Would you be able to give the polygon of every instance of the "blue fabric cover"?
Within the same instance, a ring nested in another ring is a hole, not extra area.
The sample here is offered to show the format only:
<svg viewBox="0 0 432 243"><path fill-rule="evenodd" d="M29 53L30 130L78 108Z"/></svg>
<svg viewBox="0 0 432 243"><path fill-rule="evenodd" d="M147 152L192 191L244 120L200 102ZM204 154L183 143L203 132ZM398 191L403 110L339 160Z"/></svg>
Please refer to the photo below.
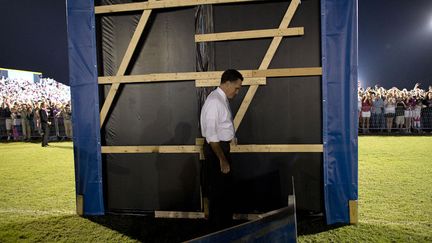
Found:
<svg viewBox="0 0 432 243"><path fill-rule="evenodd" d="M357 114L357 96L358 38L357 0L322 0L321 5L322 51L323 83L323 132L324 154L323 164L324 191L326 219L328 224L341 223L349 223L349 200L358 200L358 146L357 129L358 125Z"/></svg>
<svg viewBox="0 0 432 243"><path fill-rule="evenodd" d="M105 211L104 208L102 175L101 156L99 102L98 93L96 50L94 0L85 0L79 1L67 0L67 20L68 42L70 80L71 92L73 132L75 169L76 195L83 195L84 209L84 215L103 215Z"/></svg>

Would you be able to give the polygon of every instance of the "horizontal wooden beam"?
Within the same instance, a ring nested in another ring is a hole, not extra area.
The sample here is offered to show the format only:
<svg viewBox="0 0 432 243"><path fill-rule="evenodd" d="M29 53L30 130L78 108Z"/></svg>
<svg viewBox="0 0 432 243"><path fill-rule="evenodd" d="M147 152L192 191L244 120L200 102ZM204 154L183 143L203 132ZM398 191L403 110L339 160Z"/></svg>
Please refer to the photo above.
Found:
<svg viewBox="0 0 432 243"><path fill-rule="evenodd" d="M155 218L181 218L196 219L205 218L205 216L204 212L192 212L174 211L155 211Z"/></svg>
<svg viewBox="0 0 432 243"><path fill-rule="evenodd" d="M304 35L304 27L295 27L297 28L275 29L253 30L245 31L225 32L221 33L199 34L195 35L195 42L203 42L220 41L233 40L248 39L265 38L274 37L293 36L297 36Z"/></svg>
<svg viewBox="0 0 432 243"><path fill-rule="evenodd" d="M196 80L195 85L197 87L212 87L219 86L220 84L220 79L210 79L206 80ZM255 85L266 85L266 78L245 78L242 83L242 86Z"/></svg>
<svg viewBox="0 0 432 243"><path fill-rule="evenodd" d="M285 77L306 76L321 76L322 74L322 68L320 67L315 67L311 68L287 68L275 69L253 70L251 71L253 77Z"/></svg>
<svg viewBox="0 0 432 243"><path fill-rule="evenodd" d="M252 220L256 220L262 218L261 215L262 214L254 214L252 213L248 214L244 214L236 213L234 214L233 215L233 219L236 220L247 220L251 221Z"/></svg>
<svg viewBox="0 0 432 243"><path fill-rule="evenodd" d="M204 143L204 138L196 138L196 145L203 145Z"/></svg>
<svg viewBox="0 0 432 243"><path fill-rule="evenodd" d="M155 218L177 218L196 219L200 219L205 218L205 213L203 212L193 212L173 211L155 211ZM263 217L262 214L242 214L237 213L233 214L233 219L236 220L255 220Z"/></svg>
<svg viewBox="0 0 432 243"><path fill-rule="evenodd" d="M194 72L172 73L158 73L137 75L119 76L111 76L99 77L98 80L99 84L124 83L140 83L151 82L188 81L195 80L212 79L216 79L220 78L223 72L221 70L216 72Z"/></svg>
<svg viewBox="0 0 432 243"><path fill-rule="evenodd" d="M237 3L244 2L263 1L261 0L162 0L158 1L149 1L133 3L120 4L97 6L95 8L95 14L102 14L107 13L122 12L142 10L156 9L167 8L181 7L201 5L212 4Z"/></svg>
<svg viewBox="0 0 432 243"><path fill-rule="evenodd" d="M247 145L239 145L231 146L231 152L234 153L277 153L298 152L323 152L323 144L268 144L264 145L260 144L249 144Z"/></svg>
<svg viewBox="0 0 432 243"><path fill-rule="evenodd" d="M118 76L107 76L98 78L98 83L101 84L124 83L134 83L157 82L166 82L199 80L214 79L220 79L223 72L221 71L214 71L212 72L194 72L172 73L158 73L138 75ZM276 69L254 70L240 70L240 71L245 79L250 78L258 78L279 77L302 76L317 76L322 75L322 67L310 67L308 68L284 68Z"/></svg>
<svg viewBox="0 0 432 243"><path fill-rule="evenodd" d="M301 152L323 152L323 144L264 144L266 145L258 144L249 144L247 145L237 145L231 146L231 153L278 153ZM196 154L202 153L202 149L201 145L162 145L160 146L102 146L101 152L106 154L107 153L180 153L198 153Z"/></svg>
<svg viewBox="0 0 432 243"><path fill-rule="evenodd" d="M200 153L200 146L192 145L165 145L163 146L102 146L101 149L101 153Z"/></svg>

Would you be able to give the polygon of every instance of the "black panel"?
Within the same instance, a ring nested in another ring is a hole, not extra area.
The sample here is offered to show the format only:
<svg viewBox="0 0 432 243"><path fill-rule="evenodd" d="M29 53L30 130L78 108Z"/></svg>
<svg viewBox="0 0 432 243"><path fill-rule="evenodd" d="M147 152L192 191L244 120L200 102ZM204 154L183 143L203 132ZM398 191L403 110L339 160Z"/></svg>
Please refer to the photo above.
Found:
<svg viewBox="0 0 432 243"><path fill-rule="evenodd" d="M236 189L237 198L234 200L236 203L236 211L240 212L245 211L251 212L255 211L264 212L278 208L287 204L288 195L292 194L292 186L291 179L294 178L297 208L301 210L321 211L322 194L321 190L322 186L322 155L319 153L281 153L277 154L259 153L257 154L235 154L233 157L233 163L232 170L234 174L238 185Z"/></svg>
<svg viewBox="0 0 432 243"><path fill-rule="evenodd" d="M122 85L117 95L102 134L106 145L168 145L195 144L195 140L198 135L197 103L194 80L183 82L172 82ZM174 210L191 211L200 209L199 178L199 164L198 155L134 154L124 155L112 154L104 157L106 202L108 211L131 211ZM127 74L134 74L195 71L194 8L153 11L136 51L127 70ZM103 75L115 75L141 14L129 13L110 15L99 18L101 49L99 56ZM110 86L106 85L103 92L106 97Z"/></svg>
<svg viewBox="0 0 432 243"><path fill-rule="evenodd" d="M106 162L107 193L106 197L107 201L107 206L110 211L123 211L134 212L160 210L170 210L193 211L200 208L199 173L198 159L197 155L147 154L117 154L106 156Z"/></svg>
<svg viewBox="0 0 432 243"><path fill-rule="evenodd" d="M155 145L162 144L166 145L171 144L195 144L195 140L198 135L196 112L198 112L196 102L194 82L187 82L163 83L141 84L131 84L125 85L120 94L117 102L108 119L105 128L105 136L107 145Z"/></svg>
<svg viewBox="0 0 432 243"><path fill-rule="evenodd" d="M194 81L142 84L128 84L121 87L102 133L104 145L167 145L194 144L198 133L198 99ZM157 210L171 210L194 211L200 210L200 163L197 155L179 154L112 154L104 156L106 202L108 211L130 211L137 212ZM322 144L321 91L321 77L267 78L267 85L259 88L237 132L240 144ZM298 209L322 211L322 153L283 153L275 154L261 153L257 154L234 154L233 171L236 183L235 188L237 195L234 201L238 212L266 211L286 205L291 186L291 178L294 177ZM194 71L196 61L194 37L194 8L182 8L171 10L154 10L142 38L127 70L127 74ZM311 67L321 67L320 56L319 1L302 1L289 27L305 27L305 36L284 38L268 68ZM214 27L216 32L256 29L277 28L289 4L285 1L265 1L254 3L214 5ZM101 75L115 75L140 16L137 12L105 15L98 18L99 25L98 36L100 43L99 61ZM229 68L257 70L272 39L266 39L219 42L215 43L215 60L216 70L224 70ZM232 110L236 112L248 88L244 86L239 95L232 103ZM106 96L109 89L107 84L102 90L102 96Z"/></svg>
<svg viewBox="0 0 432 243"><path fill-rule="evenodd" d="M260 86L253 99L237 132L237 136L240 144L322 144L321 76L314 77L300 77L268 78L266 86ZM301 153L293 154L240 154L235 156L235 165L233 169L240 186L237 186L238 202L237 212L241 210L252 211L264 211L277 208L277 202L286 204L288 190L291 186L291 176L295 178L298 208L307 210L322 211L322 153L316 153L311 154ZM269 67L274 68L321 67L320 42L320 28L319 1L302 1L293 17L289 27L304 27L304 36L298 37L284 37ZM216 32L260 29L271 28L278 28L289 4L288 2L276 2L270 3L259 2L246 5L215 5L215 26ZM216 70L223 70L228 68L247 69L258 69L271 42L271 38L267 39L216 42ZM233 112L237 111L247 91L248 87L243 87L239 95L231 103ZM275 181L272 177L280 178L280 185L274 185ZM259 186L265 184L267 191ZM265 202L261 202L263 198L267 198Z"/></svg>

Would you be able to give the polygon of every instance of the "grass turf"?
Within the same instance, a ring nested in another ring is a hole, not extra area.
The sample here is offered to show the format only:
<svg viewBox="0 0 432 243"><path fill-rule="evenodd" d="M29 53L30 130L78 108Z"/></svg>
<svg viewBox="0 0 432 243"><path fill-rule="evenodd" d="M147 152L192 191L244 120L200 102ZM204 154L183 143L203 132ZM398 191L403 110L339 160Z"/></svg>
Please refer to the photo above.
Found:
<svg viewBox="0 0 432 243"><path fill-rule="evenodd" d="M165 241L164 235L170 230L179 226L178 222L172 221L156 222L134 218L122 217L84 218L75 215L75 197L72 143L51 143L49 148L42 148L39 144L25 143L0 144L0 242L32 241L64 241L133 242L138 240ZM359 224L355 226L329 227L323 226L306 229L303 225L298 242L432 242L432 161L430 154L432 146L432 137L359 137ZM200 228L200 221L181 222L180 227L191 223ZM188 232L175 238L170 238L169 241L185 240Z"/></svg>

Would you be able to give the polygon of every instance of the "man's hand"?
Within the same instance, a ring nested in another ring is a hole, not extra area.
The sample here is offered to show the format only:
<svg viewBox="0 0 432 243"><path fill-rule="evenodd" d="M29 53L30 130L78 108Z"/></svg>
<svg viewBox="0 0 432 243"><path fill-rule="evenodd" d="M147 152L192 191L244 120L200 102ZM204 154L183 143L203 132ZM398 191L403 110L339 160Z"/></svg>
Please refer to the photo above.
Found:
<svg viewBox="0 0 432 243"><path fill-rule="evenodd" d="M222 173L226 174L230 172L230 166L227 159L224 154L221 147L219 142L210 142L210 145L212 149L215 153L219 159L220 165L220 169Z"/></svg>
<svg viewBox="0 0 432 243"><path fill-rule="evenodd" d="M229 173L230 171L230 167L229 163L225 160L220 160L220 164L221 172L225 174Z"/></svg>
<svg viewBox="0 0 432 243"><path fill-rule="evenodd" d="M47 122L48 125L51 125L51 122Z"/></svg>

